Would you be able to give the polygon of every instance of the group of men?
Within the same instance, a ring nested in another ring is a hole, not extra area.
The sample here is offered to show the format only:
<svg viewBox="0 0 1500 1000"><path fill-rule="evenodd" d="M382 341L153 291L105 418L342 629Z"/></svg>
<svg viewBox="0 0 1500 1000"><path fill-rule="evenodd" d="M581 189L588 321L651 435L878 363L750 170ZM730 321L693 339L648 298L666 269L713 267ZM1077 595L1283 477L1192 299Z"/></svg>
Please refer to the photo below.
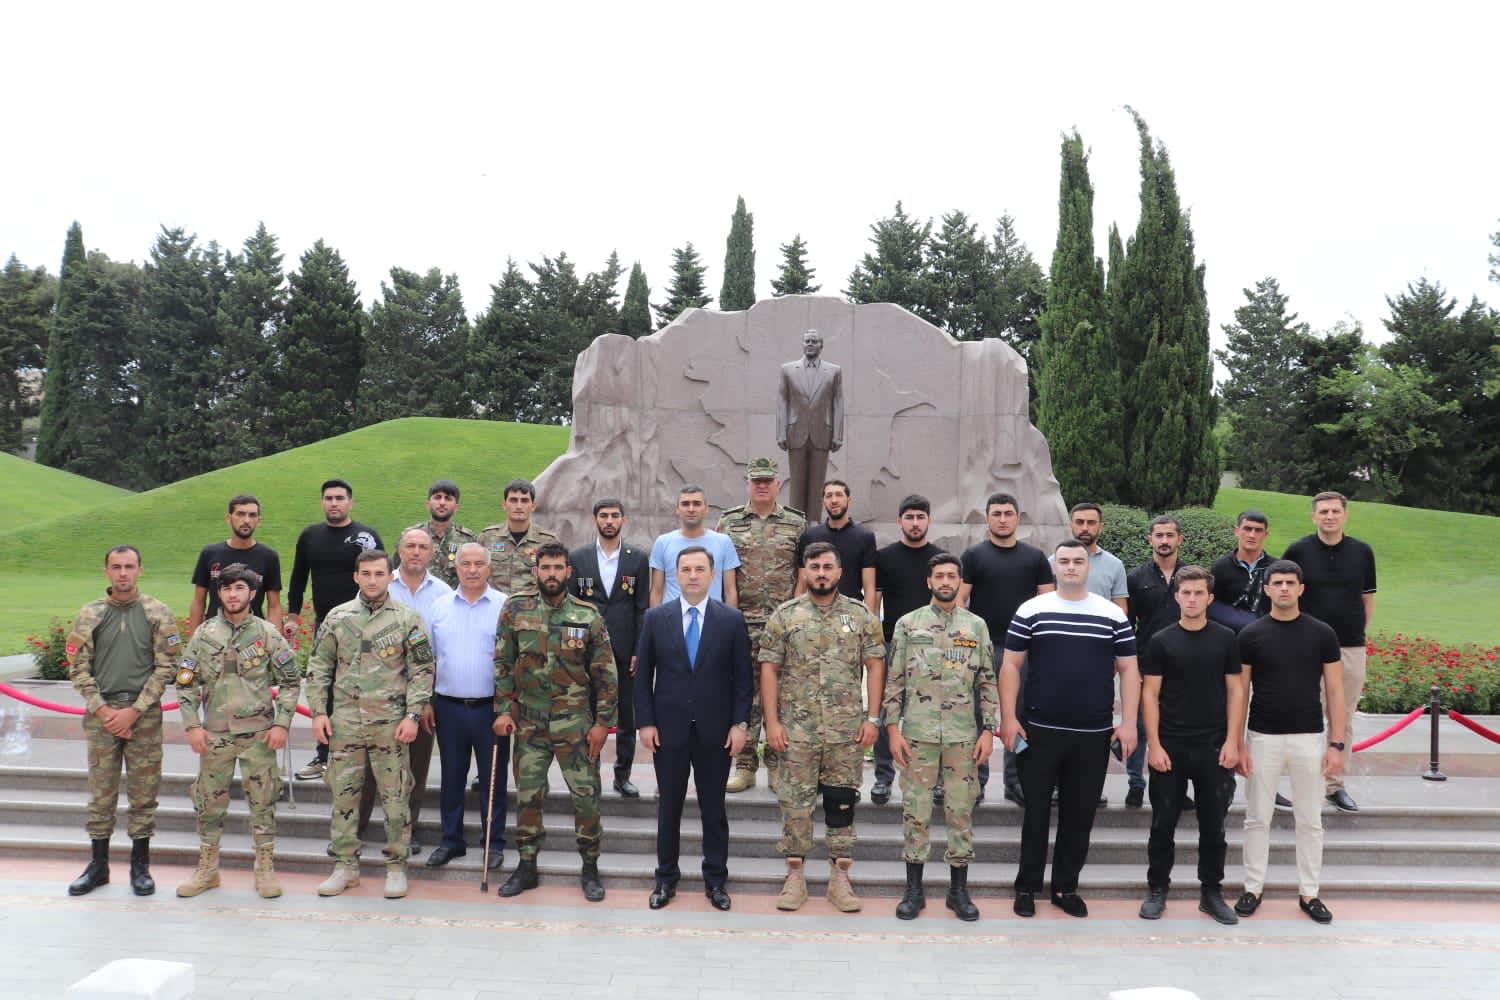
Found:
<svg viewBox="0 0 1500 1000"><path fill-rule="evenodd" d="M614 790L629 798L636 739L653 755L658 791L658 863L650 907L668 906L677 889L681 818L689 774L694 778L703 830L705 893L717 909L729 909L727 795L755 785L763 751L782 814L786 876L776 906L793 911L805 901L814 812L821 797L829 862L827 897L841 911L861 908L850 878L866 749L875 748L874 804L887 803L900 766L907 882L897 915L912 919L923 907L930 815L941 802L947 826L948 907L966 921L980 915L967 890L974 806L983 799L996 737L1005 749L1004 796L1025 810L1013 910L1030 917L1042 887L1053 801L1059 806L1050 899L1070 915L1087 915L1077 888L1111 750L1129 762L1128 808L1152 801L1146 919L1164 912L1179 812L1194 807L1199 817L1201 909L1225 923L1254 912L1263 890L1269 819L1278 801L1296 811L1301 905L1316 920L1332 919L1318 895L1320 789L1339 809L1357 809L1339 780L1363 674L1363 631L1373 610L1374 553L1342 532L1348 506L1340 494L1318 494L1312 534L1274 562L1264 550L1267 518L1251 510L1236 519L1237 548L1208 569L1176 564L1182 527L1168 515L1151 522L1152 559L1130 573L1099 545L1100 507L1081 503L1071 511L1072 537L1047 554L1017 538L1023 513L1015 497L997 492L986 501L987 537L956 556L927 541L931 504L915 494L899 505L900 538L883 548L851 515L851 489L839 479L824 483L821 524L780 503L777 463L757 458L746 467L747 499L707 528L708 497L691 483L676 498L677 527L645 550L624 541L625 505L607 497L594 504L595 540L571 551L534 523L535 487L517 479L504 489L505 521L476 534L455 523L460 487L442 479L428 489L429 520L403 531L392 559L374 529L352 520L353 487L339 479L322 484L324 519L299 535L286 614L282 614L277 554L254 538L260 503L247 494L229 501L230 538L202 551L185 653L169 610L139 592L140 552L120 545L105 556L110 596L83 609L68 642L73 681L88 702L93 860L69 891L81 895L106 882L121 759L128 765L134 891L150 893L149 848L160 768L161 692L176 679L188 741L203 760L194 791L201 841L199 866L177 893L192 896L218 885L218 845L236 758L250 802L257 891L274 897L274 803L281 789L274 751L284 746L301 679L291 647L310 580L315 626L305 685L319 753L296 777L326 780L333 793L327 896L359 883L359 838L378 794L385 814L386 897L405 896L407 862L434 741L441 761L442 840L425 862L436 868L468 852L463 809L472 762L488 812L481 820L488 869L502 865L507 779L514 754L517 865L498 891L512 897L537 885L548 769L555 758L571 793L585 898L600 900L600 754L615 728ZM1232 911L1223 901L1224 822L1237 770L1248 777L1244 892ZM1291 771L1295 806L1275 793L1281 771Z"/></svg>

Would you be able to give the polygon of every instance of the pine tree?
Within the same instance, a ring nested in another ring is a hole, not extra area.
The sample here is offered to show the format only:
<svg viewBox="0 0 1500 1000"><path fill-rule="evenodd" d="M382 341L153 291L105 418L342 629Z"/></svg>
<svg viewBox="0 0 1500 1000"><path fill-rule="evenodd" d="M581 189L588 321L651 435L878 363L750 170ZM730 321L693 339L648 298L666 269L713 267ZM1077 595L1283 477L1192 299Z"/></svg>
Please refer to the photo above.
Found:
<svg viewBox="0 0 1500 1000"><path fill-rule="evenodd" d="M358 385L365 355L364 318L357 289L340 254L320 239L301 257L299 269L290 276L286 323L278 333L277 402L274 419L280 450L322 440L354 429Z"/></svg>
<svg viewBox="0 0 1500 1000"><path fill-rule="evenodd" d="M879 220L870 227L874 252L865 254L850 276L845 295L855 303L890 302L904 307L926 320L936 323L940 318L934 308L934 294L928 262L931 222L919 223L905 214L902 203L897 201L893 215Z"/></svg>
<svg viewBox="0 0 1500 1000"><path fill-rule="evenodd" d="M489 308L475 319L471 338L466 382L470 404L479 415L492 420L525 421L532 419L529 400L534 385L532 373L539 369L545 346L535 342L527 325L525 312L530 294L530 286L514 260L507 260L506 270L499 283L493 285Z"/></svg>
<svg viewBox="0 0 1500 1000"><path fill-rule="evenodd" d="M213 453L212 468L224 467L268 454L276 445L270 423L275 401L274 345L285 319L287 292L278 241L261 222L238 254L231 255L227 263L228 285L220 298L216 321L222 340L221 362L216 373L217 391L208 403Z"/></svg>
<svg viewBox="0 0 1500 1000"><path fill-rule="evenodd" d="M469 330L456 275L444 275L435 267L422 274L394 266L390 271L390 282L381 284L382 298L371 306L368 319L366 361L361 372L356 421L360 426L408 416L455 417L461 415L462 375Z"/></svg>
<svg viewBox="0 0 1500 1000"><path fill-rule="evenodd" d="M1036 380L1038 385L1037 424L1050 446L1053 471L1069 504L1087 499L1100 500L1116 498L1123 469L1119 372L1105 319L1103 265L1093 252L1093 195L1083 143L1076 131L1062 141L1058 235L1040 323L1041 329Z"/></svg>
<svg viewBox="0 0 1500 1000"><path fill-rule="evenodd" d="M579 350L586 349L596 337L608 333L618 332L621 324L619 282L624 273L617 252L612 249L601 271L588 273L583 282L582 293L584 298L583 307L587 312L583 343Z"/></svg>
<svg viewBox="0 0 1500 1000"><path fill-rule="evenodd" d="M688 308L706 308L712 299L705 291L706 268L690 241L684 247L673 250L672 279L667 291L667 300L658 309L658 329L664 328Z"/></svg>
<svg viewBox="0 0 1500 1000"><path fill-rule="evenodd" d="M795 294L813 294L821 290L821 284L813 285L812 281L815 276L815 270L807 265L807 245L798 233L790 243L780 245L779 249L783 258L778 278L772 280L773 295L777 297Z"/></svg>
<svg viewBox="0 0 1500 1000"><path fill-rule="evenodd" d="M755 287L755 253L753 243L754 216L747 211L743 197L739 197L731 221L731 227L727 238L723 280L719 297L719 308L723 311L746 310L756 302Z"/></svg>
<svg viewBox="0 0 1500 1000"><path fill-rule="evenodd" d="M1026 245L1015 233L1013 217L1006 213L999 219L992 239L991 262L993 289L985 304L985 335L1003 339L1020 353L1035 373L1035 354L1041 335L1039 317L1045 302L1047 278Z"/></svg>
<svg viewBox="0 0 1500 1000"><path fill-rule="evenodd" d="M22 448L22 420L32 412L31 394L23 380L23 374L43 369L47 351L48 337L57 290L57 281L42 267L27 269L13 253L0 274L0 452L16 452Z"/></svg>
<svg viewBox="0 0 1500 1000"><path fill-rule="evenodd" d="M1213 434L1214 406L1204 268L1196 263L1191 225L1179 202L1174 174L1164 145L1153 142L1144 119L1132 110L1141 143L1140 215L1135 234L1127 243L1117 297L1113 297L1111 321L1119 351L1123 389L1126 470L1121 484L1124 500L1153 511L1211 503L1219 485L1220 459Z"/></svg>
<svg viewBox="0 0 1500 1000"><path fill-rule="evenodd" d="M620 316L620 333L637 339L652 333L651 307L649 301L650 289L640 264L637 260L632 266Z"/></svg>
<svg viewBox="0 0 1500 1000"><path fill-rule="evenodd" d="M929 304L935 316L934 323L957 339L977 339L984 336L993 300L996 277L986 240L964 212L956 210L944 215L939 233L931 240L928 260Z"/></svg>

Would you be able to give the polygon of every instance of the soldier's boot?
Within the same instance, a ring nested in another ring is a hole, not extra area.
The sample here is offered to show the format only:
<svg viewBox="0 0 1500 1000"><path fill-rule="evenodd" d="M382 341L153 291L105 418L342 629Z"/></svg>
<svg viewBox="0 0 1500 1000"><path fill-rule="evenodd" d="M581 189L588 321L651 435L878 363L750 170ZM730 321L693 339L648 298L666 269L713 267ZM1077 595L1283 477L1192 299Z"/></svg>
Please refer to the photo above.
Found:
<svg viewBox="0 0 1500 1000"><path fill-rule="evenodd" d="M344 890L360 885L360 873L357 866L347 866L340 864L335 866L329 877L319 884L317 891L320 896L328 897L340 895Z"/></svg>
<svg viewBox="0 0 1500 1000"><path fill-rule="evenodd" d="M861 908L861 904L853 889L849 879L849 871L853 860L849 858L830 859L830 877L827 890L827 899L841 912L858 912Z"/></svg>
<svg viewBox="0 0 1500 1000"><path fill-rule="evenodd" d="M803 858L787 857L787 876L782 889L777 898L776 905L778 909L789 911L797 910L807 900L808 892L805 876L805 862Z"/></svg>
<svg viewBox="0 0 1500 1000"><path fill-rule="evenodd" d="M600 879L597 861L584 861L582 868L580 883L585 897L590 902L602 901L605 897L605 889Z"/></svg>
<svg viewBox="0 0 1500 1000"><path fill-rule="evenodd" d="M395 899L404 898L407 894L408 889L407 870L406 863L402 861L391 861L387 862L384 889L384 899Z"/></svg>
<svg viewBox="0 0 1500 1000"><path fill-rule="evenodd" d="M924 864L908 862L905 864L906 874L906 885L905 892L896 909L896 914L899 919L908 920L915 919L926 904L923 882Z"/></svg>
<svg viewBox="0 0 1500 1000"><path fill-rule="evenodd" d="M149 838L135 838L132 844L130 882L133 893L139 896L153 895L157 887L149 871L150 860Z"/></svg>
<svg viewBox="0 0 1500 1000"><path fill-rule="evenodd" d="M521 858L513 872L497 891L501 897L514 897L525 891L536 888L540 882L535 858Z"/></svg>
<svg viewBox="0 0 1500 1000"><path fill-rule="evenodd" d="M961 921L976 921L979 917L979 910L970 897L967 886L968 866L950 866L950 885L945 904Z"/></svg>
<svg viewBox="0 0 1500 1000"><path fill-rule="evenodd" d="M201 844L196 869L186 882L179 885L176 889L176 896L186 898L194 897L210 889L219 887L221 883L219 869L219 845Z"/></svg>
<svg viewBox="0 0 1500 1000"><path fill-rule="evenodd" d="M757 782L757 769L737 767L735 773L726 784L726 792L733 793L742 792L754 787Z"/></svg>
<svg viewBox="0 0 1500 1000"><path fill-rule="evenodd" d="M91 840L91 860L81 874L68 887L69 894L73 896L85 895L98 887L109 884L110 879L109 860L109 838Z"/></svg>
<svg viewBox="0 0 1500 1000"><path fill-rule="evenodd" d="M266 899L281 897L283 891L275 872L274 863L274 844L257 844L255 848L254 878L255 888L259 896Z"/></svg>

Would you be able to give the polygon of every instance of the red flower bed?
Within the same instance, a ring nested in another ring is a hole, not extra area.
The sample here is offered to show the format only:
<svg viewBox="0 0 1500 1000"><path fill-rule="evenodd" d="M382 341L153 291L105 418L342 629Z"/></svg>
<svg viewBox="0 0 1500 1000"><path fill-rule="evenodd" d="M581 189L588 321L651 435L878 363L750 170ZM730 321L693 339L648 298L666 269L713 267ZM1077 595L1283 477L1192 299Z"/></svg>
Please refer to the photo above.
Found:
<svg viewBox="0 0 1500 1000"><path fill-rule="evenodd" d="M1485 647L1472 643L1459 646L1446 645L1437 640L1401 633L1372 635L1368 641L1368 671L1360 707L1362 711L1377 713L1404 713L1429 702L1431 686L1439 685L1442 705L1469 714L1500 714L1500 646Z"/></svg>

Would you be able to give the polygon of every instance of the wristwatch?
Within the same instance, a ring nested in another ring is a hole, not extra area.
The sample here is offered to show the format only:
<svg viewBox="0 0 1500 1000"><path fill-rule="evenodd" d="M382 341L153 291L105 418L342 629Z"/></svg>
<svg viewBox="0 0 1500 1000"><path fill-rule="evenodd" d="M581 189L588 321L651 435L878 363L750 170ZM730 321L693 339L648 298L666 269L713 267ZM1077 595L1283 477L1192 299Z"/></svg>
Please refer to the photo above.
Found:
<svg viewBox="0 0 1500 1000"><path fill-rule="evenodd" d="M415 723L420 724L421 722L421 715L417 713L413 712L406 715L407 719Z"/></svg>
<svg viewBox="0 0 1500 1000"><path fill-rule="evenodd" d="M868 717L865 721L869 723L878 727L880 722L879 717L877 716L875 717Z"/></svg>
<svg viewBox="0 0 1500 1000"><path fill-rule="evenodd" d="M1328 746L1342 752L1347 748L1345 742L1339 741L1330 741Z"/></svg>

